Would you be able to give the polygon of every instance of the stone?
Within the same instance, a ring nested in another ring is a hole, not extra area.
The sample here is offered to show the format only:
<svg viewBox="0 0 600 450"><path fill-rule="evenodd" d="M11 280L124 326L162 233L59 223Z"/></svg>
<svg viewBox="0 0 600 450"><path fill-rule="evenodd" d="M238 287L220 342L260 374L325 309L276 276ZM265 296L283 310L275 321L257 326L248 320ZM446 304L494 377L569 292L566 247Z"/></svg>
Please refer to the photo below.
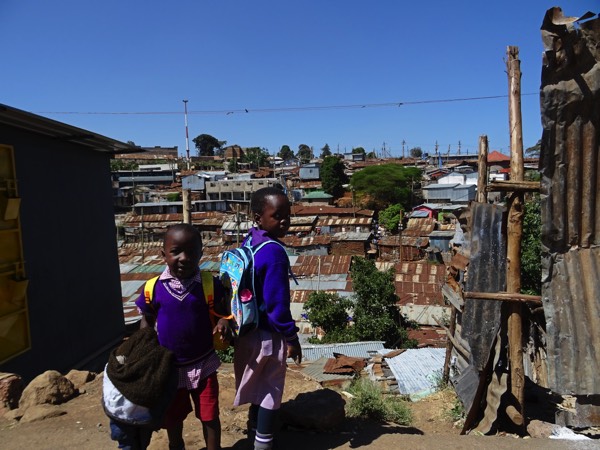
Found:
<svg viewBox="0 0 600 450"><path fill-rule="evenodd" d="M529 435L533 438L547 438L552 435L554 430L560 428L558 425L538 420L533 420L527 424L527 431Z"/></svg>
<svg viewBox="0 0 600 450"><path fill-rule="evenodd" d="M18 421L22 418L23 414L23 412L21 409L17 408L9 411L5 413L3 417L5 420L9 420Z"/></svg>
<svg viewBox="0 0 600 450"><path fill-rule="evenodd" d="M65 376L68 380L72 382L75 388L81 392L82 386L89 382L94 380L95 374L89 371L71 370Z"/></svg>
<svg viewBox="0 0 600 450"><path fill-rule="evenodd" d="M320 431L325 431L334 429L341 425L345 419L345 401L340 394L330 389L321 389L311 392L305 393L301 393L294 399L282 404L280 411L280 416L282 424L288 425L302 429L310 429Z"/></svg>
<svg viewBox="0 0 600 450"><path fill-rule="evenodd" d="M55 405L45 404L38 405L34 405L27 408L20 420L20 423L32 422L39 421L50 418L60 416L66 414L66 411L60 407Z"/></svg>
<svg viewBox="0 0 600 450"><path fill-rule="evenodd" d="M76 396L77 392L72 382L63 376L57 371L49 370L36 377L25 387L19 403L19 408L25 410L35 405L50 404L60 404L68 401Z"/></svg>
<svg viewBox="0 0 600 450"><path fill-rule="evenodd" d="M22 379L19 375L10 373L0 373L0 416L2 416L8 411L18 408L20 399L24 388L24 383Z"/></svg>

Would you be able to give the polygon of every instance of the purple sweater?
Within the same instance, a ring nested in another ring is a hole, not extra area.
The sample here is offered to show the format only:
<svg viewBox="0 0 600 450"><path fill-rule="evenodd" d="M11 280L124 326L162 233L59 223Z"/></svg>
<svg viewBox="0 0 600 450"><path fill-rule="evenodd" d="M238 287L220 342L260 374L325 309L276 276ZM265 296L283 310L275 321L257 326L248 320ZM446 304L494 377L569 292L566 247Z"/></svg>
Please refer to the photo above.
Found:
<svg viewBox="0 0 600 450"><path fill-rule="evenodd" d="M198 361L211 354L214 350L213 345L212 328L210 320L208 307L205 300L201 284L197 283L182 301L177 300L164 288L163 281L158 280L155 286L153 303L156 313L156 326L160 345L174 352L176 364L183 365ZM136 301L136 304L144 314L152 313L151 307L145 303L143 291ZM217 280L215 280L215 290L217 290Z"/></svg>
<svg viewBox="0 0 600 450"><path fill-rule="evenodd" d="M267 321L258 322L260 328L283 334L288 342L297 340L297 328L291 314L290 308L289 259L284 249L280 245L270 244L261 248L255 255L255 288L258 301L264 303L266 309ZM253 227L249 232L248 238L253 246L269 240L275 240L268 235L266 231Z"/></svg>

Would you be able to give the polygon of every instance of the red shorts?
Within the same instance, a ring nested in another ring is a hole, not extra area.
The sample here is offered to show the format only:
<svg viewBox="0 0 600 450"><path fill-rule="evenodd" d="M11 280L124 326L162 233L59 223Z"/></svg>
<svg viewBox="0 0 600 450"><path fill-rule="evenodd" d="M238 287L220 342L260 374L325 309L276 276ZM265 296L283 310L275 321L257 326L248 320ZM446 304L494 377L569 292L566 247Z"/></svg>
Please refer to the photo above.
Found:
<svg viewBox="0 0 600 450"><path fill-rule="evenodd" d="M203 422L209 422L219 418L219 407L218 398L219 386L216 372L199 382L198 388L189 391L186 389L178 389L172 402L166 412L163 424L163 428L171 428L183 422L192 409L190 398L193 403L196 417Z"/></svg>

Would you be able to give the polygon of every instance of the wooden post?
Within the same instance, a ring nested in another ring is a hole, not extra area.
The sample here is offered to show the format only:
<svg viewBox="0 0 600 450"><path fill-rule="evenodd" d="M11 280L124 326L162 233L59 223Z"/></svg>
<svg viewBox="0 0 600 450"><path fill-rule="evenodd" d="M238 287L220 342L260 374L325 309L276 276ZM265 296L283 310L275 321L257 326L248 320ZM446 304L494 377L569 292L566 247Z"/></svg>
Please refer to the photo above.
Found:
<svg viewBox="0 0 600 450"><path fill-rule="evenodd" d="M486 188L488 181L488 167L487 163L488 153L488 139L486 135L481 135L479 138L478 168L477 195L477 202L482 203L487 203L487 195Z"/></svg>
<svg viewBox="0 0 600 450"><path fill-rule="evenodd" d="M524 378L522 336L522 304L515 302L506 303L509 352L510 378L510 389L513 396L514 404L508 406L506 412L515 425L522 428L524 424ZM509 119L511 154L510 171L511 181L523 181L524 175L521 106L521 77L518 47L510 46L507 49L507 68L509 88ZM506 292L511 293L519 293L521 286L521 243L523 223L523 193L514 192L509 196L508 207L507 238L507 283Z"/></svg>
<svg viewBox="0 0 600 450"><path fill-rule="evenodd" d="M191 216L191 190L187 189L183 189L182 191L183 211L183 223L191 224L192 223Z"/></svg>
<svg viewBox="0 0 600 450"><path fill-rule="evenodd" d="M443 374L442 380L445 384L449 382L450 369L451 355L453 347L453 343L450 334L453 338L456 328L456 308L451 305L451 314L449 326L448 331L448 338L446 348L445 363L444 361Z"/></svg>

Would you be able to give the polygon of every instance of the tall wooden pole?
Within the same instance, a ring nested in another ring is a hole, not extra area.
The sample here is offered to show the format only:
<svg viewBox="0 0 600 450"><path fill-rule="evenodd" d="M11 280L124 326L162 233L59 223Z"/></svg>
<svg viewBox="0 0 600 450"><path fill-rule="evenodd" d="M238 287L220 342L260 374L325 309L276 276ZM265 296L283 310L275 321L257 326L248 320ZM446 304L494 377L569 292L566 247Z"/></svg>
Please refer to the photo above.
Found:
<svg viewBox="0 0 600 450"><path fill-rule="evenodd" d="M482 203L487 203L487 195L486 188L488 181L488 167L487 163L488 153L488 139L486 135L481 135L479 138L478 168L477 195L477 202Z"/></svg>
<svg viewBox="0 0 600 450"><path fill-rule="evenodd" d="M191 213L191 189L183 189L182 192L183 214L183 223L192 224Z"/></svg>
<svg viewBox="0 0 600 450"><path fill-rule="evenodd" d="M522 304L514 302L506 303L509 350L510 380L510 387L514 403L508 406L506 411L511 420L519 427L524 426L524 379L522 329ZM523 181L524 173L521 104L521 78L519 54L519 47L509 46L507 50L507 66L509 89L509 119L511 154L510 171L511 181ZM523 192L513 192L509 198L508 206L507 239L507 285L506 292L511 293L519 293L521 288L521 243L523 224Z"/></svg>

